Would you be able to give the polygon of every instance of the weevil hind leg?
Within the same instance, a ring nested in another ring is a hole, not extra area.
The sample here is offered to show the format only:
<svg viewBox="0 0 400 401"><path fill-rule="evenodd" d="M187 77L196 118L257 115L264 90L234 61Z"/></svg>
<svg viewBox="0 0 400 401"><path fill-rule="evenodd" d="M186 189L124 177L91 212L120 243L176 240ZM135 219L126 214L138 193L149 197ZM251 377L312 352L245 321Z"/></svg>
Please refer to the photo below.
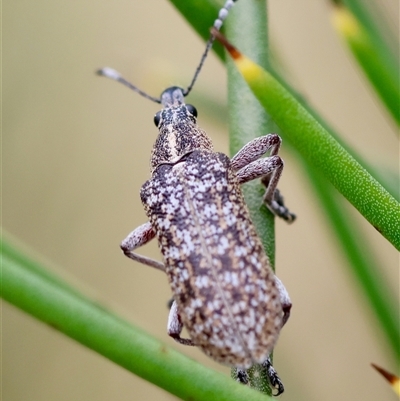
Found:
<svg viewBox="0 0 400 401"><path fill-rule="evenodd" d="M266 361L259 365L261 371L260 373L267 379L270 384L272 388L276 390L274 396L278 396L284 392L284 388L283 384L276 371L272 364L270 356ZM236 381L245 385L251 384L250 378L250 374L249 376L248 370L240 368L234 368L233 371L232 376Z"/></svg>
<svg viewBox="0 0 400 401"><path fill-rule="evenodd" d="M137 254L132 251L147 243L157 235L149 221L133 230L122 242L120 246L125 256L133 260L143 264L157 269L165 272L165 267L163 263L157 261L147 257Z"/></svg>
<svg viewBox="0 0 400 401"><path fill-rule="evenodd" d="M292 305L291 300L287 291L281 280L276 276L275 277L275 283L278 290L283 312L282 323L282 327L285 325L288 320L289 319Z"/></svg>
<svg viewBox="0 0 400 401"><path fill-rule="evenodd" d="M178 310L176 302L174 301L171 306L171 308L169 313L167 331L169 336L170 336L176 341L181 344L191 346L196 346L191 339L185 339L180 337L181 331L182 333L183 326Z"/></svg>

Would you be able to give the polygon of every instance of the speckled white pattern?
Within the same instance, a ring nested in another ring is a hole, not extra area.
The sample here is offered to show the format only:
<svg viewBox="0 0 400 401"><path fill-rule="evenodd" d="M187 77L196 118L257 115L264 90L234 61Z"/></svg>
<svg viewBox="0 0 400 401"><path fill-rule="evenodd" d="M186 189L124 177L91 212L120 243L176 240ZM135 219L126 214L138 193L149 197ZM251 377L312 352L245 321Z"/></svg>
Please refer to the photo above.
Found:
<svg viewBox="0 0 400 401"><path fill-rule="evenodd" d="M248 367L255 362L261 363L266 360L278 337L282 322L282 310L274 277L259 239L252 224L235 175L230 168L230 162L227 156L207 150L194 150L176 164L161 164L154 170L152 178L142 186L141 196L151 223L155 229L164 259L168 276L180 316L194 343L215 360L232 366Z"/></svg>
<svg viewBox="0 0 400 401"><path fill-rule="evenodd" d="M155 118L159 132L151 157L151 178L141 188L141 197L149 222L133 231L121 245L124 252L130 258L166 272L174 298L168 321L168 333L181 344L197 346L216 361L239 368L247 368L256 363L265 363L278 338L281 327L289 316L290 300L282 284L275 278L251 220L240 189L240 183L259 176L274 169L274 162L281 138L274 134L258 138L248 144L231 160L224 154L214 152L209 137L197 126L194 107L185 105L181 89L173 86L162 93L161 100L164 107ZM164 265L133 252L138 247L155 237L158 238L159 247L164 258ZM256 160L270 148L275 155L260 162ZM191 339L184 339L179 336L184 325Z"/></svg>

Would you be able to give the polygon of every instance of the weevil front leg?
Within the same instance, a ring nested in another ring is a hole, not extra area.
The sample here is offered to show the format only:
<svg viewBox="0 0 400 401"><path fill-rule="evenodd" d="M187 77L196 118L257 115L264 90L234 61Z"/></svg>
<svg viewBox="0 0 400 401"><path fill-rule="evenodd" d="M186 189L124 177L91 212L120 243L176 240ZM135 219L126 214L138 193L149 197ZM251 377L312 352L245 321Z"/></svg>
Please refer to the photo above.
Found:
<svg viewBox="0 0 400 401"><path fill-rule="evenodd" d="M170 309L168 320L168 324L167 329L168 335L172 337L176 341L181 344L191 346L196 346L191 339L185 339L180 337L181 331L182 333L183 326L178 310L177 305L174 300Z"/></svg>
<svg viewBox="0 0 400 401"><path fill-rule="evenodd" d="M122 242L120 246L124 254L131 259L138 262L143 264L160 270L165 272L165 267L163 263L157 261L147 257L137 254L132 251L147 243L155 237L156 233L153 228L150 222L148 222L134 229Z"/></svg>
<svg viewBox="0 0 400 401"><path fill-rule="evenodd" d="M154 238L156 234L149 221L133 230L122 242L120 246L124 254L131 259L138 262L155 268L165 272L165 268L164 264L152 259L133 252L132 251L148 242ZM180 337L183 327L175 301L173 301L170 310L168 321L168 334L176 341L184 345L195 346L191 339L185 339Z"/></svg>
<svg viewBox="0 0 400 401"><path fill-rule="evenodd" d="M295 217L285 206L282 197L277 189L277 185L281 176L284 164L281 158L277 155L281 144L281 138L275 134L268 134L268 135L254 139L244 146L231 160L231 166L237 173L237 177L240 183L244 183L259 178L268 177L262 181L266 186L266 190L264 196L264 202L271 212L290 223L294 221ZM266 158L261 159L259 158L270 150L270 156Z"/></svg>

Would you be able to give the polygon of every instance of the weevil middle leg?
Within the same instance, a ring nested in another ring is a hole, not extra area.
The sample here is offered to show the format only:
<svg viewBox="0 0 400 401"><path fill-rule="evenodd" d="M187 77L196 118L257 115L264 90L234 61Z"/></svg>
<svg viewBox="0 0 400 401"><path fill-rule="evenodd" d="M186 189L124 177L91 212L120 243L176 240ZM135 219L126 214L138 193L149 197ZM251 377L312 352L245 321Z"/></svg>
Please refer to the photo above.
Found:
<svg viewBox="0 0 400 401"><path fill-rule="evenodd" d="M178 310L177 305L175 301L173 301L170 310L168 320L168 324L167 329L168 335L172 337L176 341L181 344L191 346L197 345L190 339L181 338L180 335L182 331L183 326Z"/></svg>

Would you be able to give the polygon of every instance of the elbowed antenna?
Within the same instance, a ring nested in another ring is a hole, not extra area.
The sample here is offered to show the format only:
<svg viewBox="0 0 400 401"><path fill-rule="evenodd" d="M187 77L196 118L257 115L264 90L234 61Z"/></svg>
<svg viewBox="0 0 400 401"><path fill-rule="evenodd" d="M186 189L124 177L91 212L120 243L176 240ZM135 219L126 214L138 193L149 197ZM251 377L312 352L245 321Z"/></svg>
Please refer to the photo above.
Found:
<svg viewBox="0 0 400 401"><path fill-rule="evenodd" d="M202 68L215 39L216 35L215 36L214 29L218 34L218 32L222 26L224 21L228 15L229 11L233 6L237 0L226 0L224 6L219 10L218 17L214 22L212 28L212 32L206 46L191 82L187 88L183 92L183 96L187 96L192 89L195 83ZM108 67L105 67L97 71L97 74L114 80L119 82L138 93L142 96L152 101L161 104L161 98L156 98L149 95L122 77L120 73L113 69Z"/></svg>
<svg viewBox="0 0 400 401"><path fill-rule="evenodd" d="M142 96L152 101L160 104L161 103L161 99L160 98L156 98L147 94L147 93L139 89L139 88L132 84L124 78L122 77L120 73L113 69L108 67L103 67L105 68L100 69L96 72L98 75L107 77L121 83L131 89L138 93Z"/></svg>

